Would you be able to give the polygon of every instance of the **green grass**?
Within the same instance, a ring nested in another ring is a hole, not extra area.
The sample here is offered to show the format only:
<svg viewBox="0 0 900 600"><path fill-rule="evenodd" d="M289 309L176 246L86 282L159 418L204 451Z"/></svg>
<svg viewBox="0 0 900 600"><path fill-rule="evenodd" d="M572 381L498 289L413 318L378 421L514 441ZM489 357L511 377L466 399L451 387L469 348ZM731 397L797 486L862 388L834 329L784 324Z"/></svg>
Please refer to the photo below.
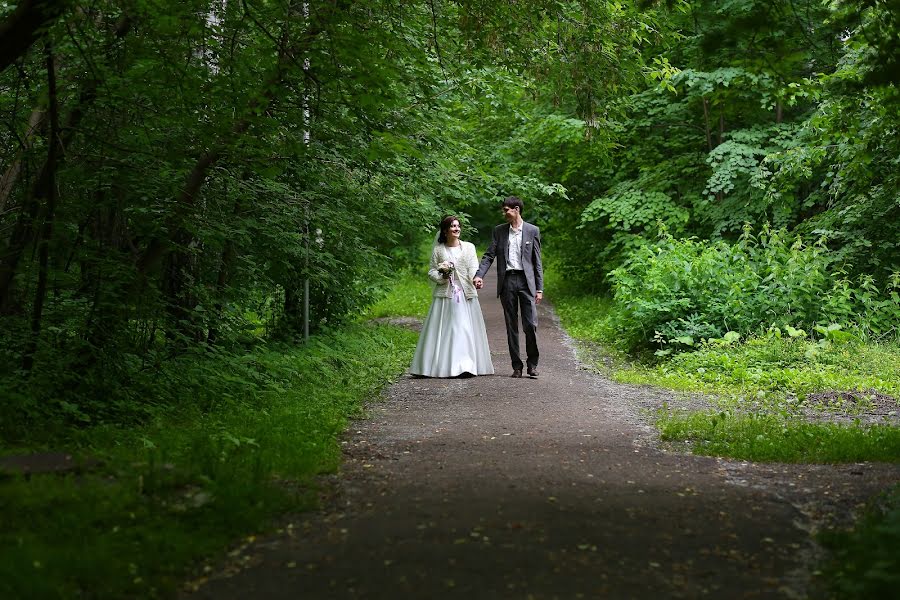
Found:
<svg viewBox="0 0 900 600"><path fill-rule="evenodd" d="M882 425L870 426L804 422L770 414L733 414L723 411L718 413L710 412L697 412L683 415L679 414L661 413L656 423L663 440L678 441L689 441L695 453L716 456L726 456L738 459L762 462L773 461L795 463L839 463L869 461L900 462L900 428Z"/></svg>
<svg viewBox="0 0 900 600"><path fill-rule="evenodd" d="M615 348L617 337L606 319L613 305L609 297L587 295L548 286L557 312L565 329L574 339L604 345L605 356L615 358L611 376L616 382L654 385L677 390L753 397L761 394L794 395L802 399L809 393L831 390L874 390L900 399L900 345L895 341L883 343L870 342L854 339L844 343L819 342L800 338L766 336L751 338L735 344L699 344L696 349L660 358L646 356L627 356Z"/></svg>
<svg viewBox="0 0 900 600"><path fill-rule="evenodd" d="M716 411L686 412L658 411L655 422L663 440L681 445L686 443L694 453L755 461L803 463L836 463L869 461L900 462L900 428L895 426L807 422L800 410L811 393L825 391L874 390L900 399L900 347L896 340L877 344L852 337L845 343L811 341L800 337L759 336L734 343L706 343L686 352L660 357L626 355L615 350L619 335L610 327L608 316L614 307L610 299L573 290L550 272L546 287L565 328L577 340L602 346L600 369L616 381L659 386L676 390L715 394ZM827 531L818 537L833 553L820 568L835 598L894 598L900 588L900 486L872 506L869 514L848 531ZM851 406L829 407L847 413L866 409L865 393Z"/></svg>
<svg viewBox="0 0 900 600"><path fill-rule="evenodd" d="M41 436L2 450L7 454L26 448L66 448L79 456L100 459L103 465L82 474L0 478L0 598L94 598L157 597L170 595L198 559L219 555L229 543L265 529L276 514L310 508L315 502L314 475L335 470L340 462L339 437L350 417L360 414L362 404L408 367L417 334L400 328L358 325L312 338L309 346L263 346L241 355L205 353L170 364L157 377L159 397L180 400L155 407L153 420L135 428L110 424L69 431L67 438Z"/></svg>
<svg viewBox="0 0 900 600"><path fill-rule="evenodd" d="M701 392L715 395L714 403L727 418L708 413L660 415L657 424L666 440L692 440L695 452L755 460L802 462L835 462L865 460L897 461L900 453L897 448L898 427L865 428L853 425L808 424L799 413L810 393L830 391L875 391L900 399L900 346L897 342L873 343L851 337L843 343L766 335L729 343L719 342L701 343L692 350L662 357L646 355L629 356L616 350L617 334L610 326L608 316L614 308L611 299L579 292L549 273L546 287L565 329L576 339L602 346L603 364L596 365L614 380L623 383L652 385L687 392ZM867 408L863 398L855 406L839 408L851 412Z"/></svg>
<svg viewBox="0 0 900 600"><path fill-rule="evenodd" d="M895 598L900 587L900 519L900 486L896 486L872 502L865 516L850 529L826 532L820 535L820 540L833 554L823 569L824 574L835 596L842 599L877 598Z"/></svg>
<svg viewBox="0 0 900 600"><path fill-rule="evenodd" d="M386 295L371 307L365 315L365 319L406 316L424 318L427 314L432 301L432 287L427 276L427 267L417 270L399 272L395 285L388 291Z"/></svg>
<svg viewBox="0 0 900 600"><path fill-rule="evenodd" d="M657 385L674 389L753 396L761 393L792 394L803 400L809 393L830 390L874 390L900 399L900 348L896 343L884 344L855 341L842 344L825 344L799 339L763 337L752 338L745 343L728 346L702 345L695 350L678 354L654 364L639 364L618 373L615 378L621 382Z"/></svg>

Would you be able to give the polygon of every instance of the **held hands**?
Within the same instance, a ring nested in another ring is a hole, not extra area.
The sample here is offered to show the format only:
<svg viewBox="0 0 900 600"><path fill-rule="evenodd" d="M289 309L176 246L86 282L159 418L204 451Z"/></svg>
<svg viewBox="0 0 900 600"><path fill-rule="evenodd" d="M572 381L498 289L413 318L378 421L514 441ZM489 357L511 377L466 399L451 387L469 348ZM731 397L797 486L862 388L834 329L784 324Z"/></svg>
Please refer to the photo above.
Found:
<svg viewBox="0 0 900 600"><path fill-rule="evenodd" d="M480 277L473 277L473 283L476 289L482 289L484 284L483 283L483 279ZM540 303L543 298L543 292L536 292L536 303Z"/></svg>

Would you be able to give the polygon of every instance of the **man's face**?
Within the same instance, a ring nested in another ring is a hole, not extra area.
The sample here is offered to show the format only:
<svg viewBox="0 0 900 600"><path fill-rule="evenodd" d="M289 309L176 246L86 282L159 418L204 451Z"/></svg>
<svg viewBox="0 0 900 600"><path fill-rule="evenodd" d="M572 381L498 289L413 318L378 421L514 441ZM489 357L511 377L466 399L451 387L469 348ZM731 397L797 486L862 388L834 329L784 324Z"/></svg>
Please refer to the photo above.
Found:
<svg viewBox="0 0 900 600"><path fill-rule="evenodd" d="M504 219L511 225L516 223L519 213L518 208L514 207L503 206L502 208Z"/></svg>

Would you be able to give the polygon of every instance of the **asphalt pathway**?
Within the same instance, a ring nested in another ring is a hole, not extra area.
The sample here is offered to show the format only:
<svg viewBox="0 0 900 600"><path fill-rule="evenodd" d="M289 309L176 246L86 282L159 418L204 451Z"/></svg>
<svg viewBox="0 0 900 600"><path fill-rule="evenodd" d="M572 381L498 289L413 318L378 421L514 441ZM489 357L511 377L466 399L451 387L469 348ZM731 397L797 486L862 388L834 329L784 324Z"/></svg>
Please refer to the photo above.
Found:
<svg viewBox="0 0 900 600"><path fill-rule="evenodd" d="M421 379L404 376L368 408L368 418L353 423L343 442L345 459L341 474L333 477L321 511L295 517L273 536L237 546L227 564L187 585L190 598L467 598L818 598L817 583L810 575L819 552L810 535L822 510L850 507L897 478L897 468L884 465L808 466L757 465L662 451L638 407L645 397L669 392L612 383L580 364L547 303L539 308L540 378L511 379L501 307L488 280L481 296L496 375L464 379Z"/></svg>

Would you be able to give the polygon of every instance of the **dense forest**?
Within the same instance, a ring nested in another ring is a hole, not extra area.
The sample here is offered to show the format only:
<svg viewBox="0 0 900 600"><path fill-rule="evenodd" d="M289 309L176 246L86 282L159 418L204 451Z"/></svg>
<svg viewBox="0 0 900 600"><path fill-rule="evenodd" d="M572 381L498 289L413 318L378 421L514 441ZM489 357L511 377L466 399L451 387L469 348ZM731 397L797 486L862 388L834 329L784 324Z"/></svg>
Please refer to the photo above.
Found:
<svg viewBox="0 0 900 600"><path fill-rule="evenodd" d="M851 282L841 309L847 316L857 310L859 285L869 303L896 293L899 235L896 11L886 2L841 3L759 0L620 3L614 2L223 2L4 2L0 211L0 303L4 388L16 391L5 408L38 420L53 415L90 420L116 411L109 399L138 372L200 347L250 344L261 327L267 336L301 336L358 312L375 297L389 274L418 259L418 242L442 212L459 211L482 231L495 220L496 199L514 193L528 200L531 218L545 228L549 254L560 273L594 290L609 289L613 274L663 231L671 238L727 242L779 230L826 254L818 279L781 285L814 286L801 292L815 298L841 278ZM730 327L711 316L672 329L724 333ZM792 326L822 321L820 307L799 306ZM762 313L741 326L745 331L780 320ZM895 310L878 321L877 331L889 331Z"/></svg>
<svg viewBox="0 0 900 600"><path fill-rule="evenodd" d="M814 341L798 355L811 360L833 342L896 346L900 317L900 0L639 0L635 1L341 0L24 0L0 2L0 440L7 449L103 445L102 427L140 428L175 416L200 423L224 403L267 408L264 389L281 393L297 382L336 377L351 390L340 354L390 352L411 342L358 327L360 318L406 272L423 270L423 250L442 214L460 214L467 239L482 243L499 218L498 201L511 194L525 199L525 219L541 227L549 275L548 298L601 297L609 312L588 311L588 325L633 359L663 361L715 340L723 345L757 336ZM224 427L208 437L212 455L243 452L260 438L231 435ZM391 356L370 371L381 385L408 359ZM125 444L155 451L159 443L142 434ZM899 382L886 382L879 392L895 393Z"/></svg>

